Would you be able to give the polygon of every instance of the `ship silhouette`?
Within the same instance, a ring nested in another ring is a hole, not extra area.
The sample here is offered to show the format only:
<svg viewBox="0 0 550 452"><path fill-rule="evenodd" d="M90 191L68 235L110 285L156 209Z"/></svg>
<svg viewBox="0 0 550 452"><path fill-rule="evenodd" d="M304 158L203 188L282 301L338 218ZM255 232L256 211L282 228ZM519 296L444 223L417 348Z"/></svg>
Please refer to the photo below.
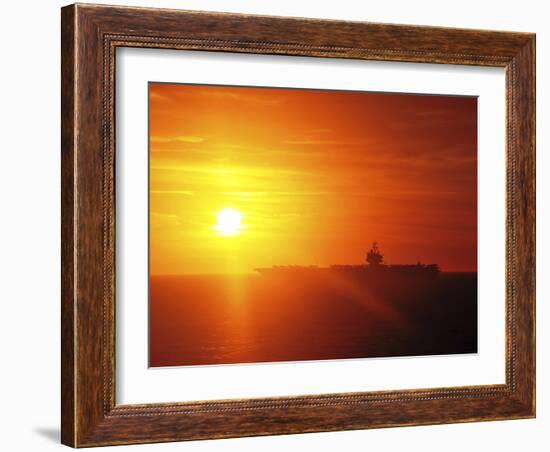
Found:
<svg viewBox="0 0 550 452"><path fill-rule="evenodd" d="M328 267L290 265L256 268L255 271L265 277L286 277L288 276L305 279L334 275L341 276L351 279L362 281L383 279L387 281L414 280L428 280L437 277L440 272L438 264L425 264L418 262L415 264L388 264L384 263L384 257L381 253L377 242L373 242L371 249L367 252L365 263L358 265L332 265Z"/></svg>

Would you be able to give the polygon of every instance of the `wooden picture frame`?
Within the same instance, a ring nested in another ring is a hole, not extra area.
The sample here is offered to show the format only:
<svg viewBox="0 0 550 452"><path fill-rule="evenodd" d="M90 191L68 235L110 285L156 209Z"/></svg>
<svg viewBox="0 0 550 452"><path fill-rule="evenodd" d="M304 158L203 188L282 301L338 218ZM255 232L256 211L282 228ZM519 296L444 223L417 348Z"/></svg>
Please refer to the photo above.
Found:
<svg viewBox="0 0 550 452"><path fill-rule="evenodd" d="M62 8L62 379L62 443L76 447L341 430L476 421L529 418L535 417L535 38L534 34L287 18L76 4ZM506 71L506 193L506 384L498 385L461 387L200 402L180 402L140 405L116 405L115 400L115 145L114 122L115 50L119 47L141 47L393 61L503 67Z"/></svg>

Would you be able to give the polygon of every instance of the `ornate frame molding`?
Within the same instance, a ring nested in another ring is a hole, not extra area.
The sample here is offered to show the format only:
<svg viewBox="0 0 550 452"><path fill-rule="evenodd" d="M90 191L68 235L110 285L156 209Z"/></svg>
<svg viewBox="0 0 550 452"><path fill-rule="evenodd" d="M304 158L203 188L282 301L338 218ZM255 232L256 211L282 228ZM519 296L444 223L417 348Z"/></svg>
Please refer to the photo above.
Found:
<svg viewBox="0 0 550 452"><path fill-rule="evenodd" d="M62 8L62 410L62 442L73 447L289 433L534 417L535 409L535 37L531 34L285 18L85 5L77 4ZM254 399L138 405L115 405L115 139L115 68L117 47L141 47L291 55L506 67L507 143L506 384L498 385Z"/></svg>

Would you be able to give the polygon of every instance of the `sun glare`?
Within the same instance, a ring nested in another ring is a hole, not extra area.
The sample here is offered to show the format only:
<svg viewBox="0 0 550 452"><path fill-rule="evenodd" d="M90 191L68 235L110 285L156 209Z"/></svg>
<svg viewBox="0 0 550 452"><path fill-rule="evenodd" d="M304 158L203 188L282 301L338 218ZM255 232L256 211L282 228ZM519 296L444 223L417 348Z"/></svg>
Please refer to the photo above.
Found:
<svg viewBox="0 0 550 452"><path fill-rule="evenodd" d="M243 214L238 211L232 208L224 208L218 212L217 217L217 224L213 227L220 235L227 236L232 236L239 235L244 227L242 223Z"/></svg>

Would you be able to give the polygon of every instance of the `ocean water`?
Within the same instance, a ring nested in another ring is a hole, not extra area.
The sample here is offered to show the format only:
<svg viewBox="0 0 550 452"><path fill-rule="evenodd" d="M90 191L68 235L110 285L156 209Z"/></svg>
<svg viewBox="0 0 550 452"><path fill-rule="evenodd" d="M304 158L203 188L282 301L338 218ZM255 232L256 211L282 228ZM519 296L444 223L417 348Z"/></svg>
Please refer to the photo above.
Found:
<svg viewBox="0 0 550 452"><path fill-rule="evenodd" d="M389 281L359 282L338 276L304 279L292 277L271 278L258 275L195 275L153 276L150 280L150 297L149 354L151 367L358 358L473 353L477 352L477 273L441 273L436 278L419 281Z"/></svg>

